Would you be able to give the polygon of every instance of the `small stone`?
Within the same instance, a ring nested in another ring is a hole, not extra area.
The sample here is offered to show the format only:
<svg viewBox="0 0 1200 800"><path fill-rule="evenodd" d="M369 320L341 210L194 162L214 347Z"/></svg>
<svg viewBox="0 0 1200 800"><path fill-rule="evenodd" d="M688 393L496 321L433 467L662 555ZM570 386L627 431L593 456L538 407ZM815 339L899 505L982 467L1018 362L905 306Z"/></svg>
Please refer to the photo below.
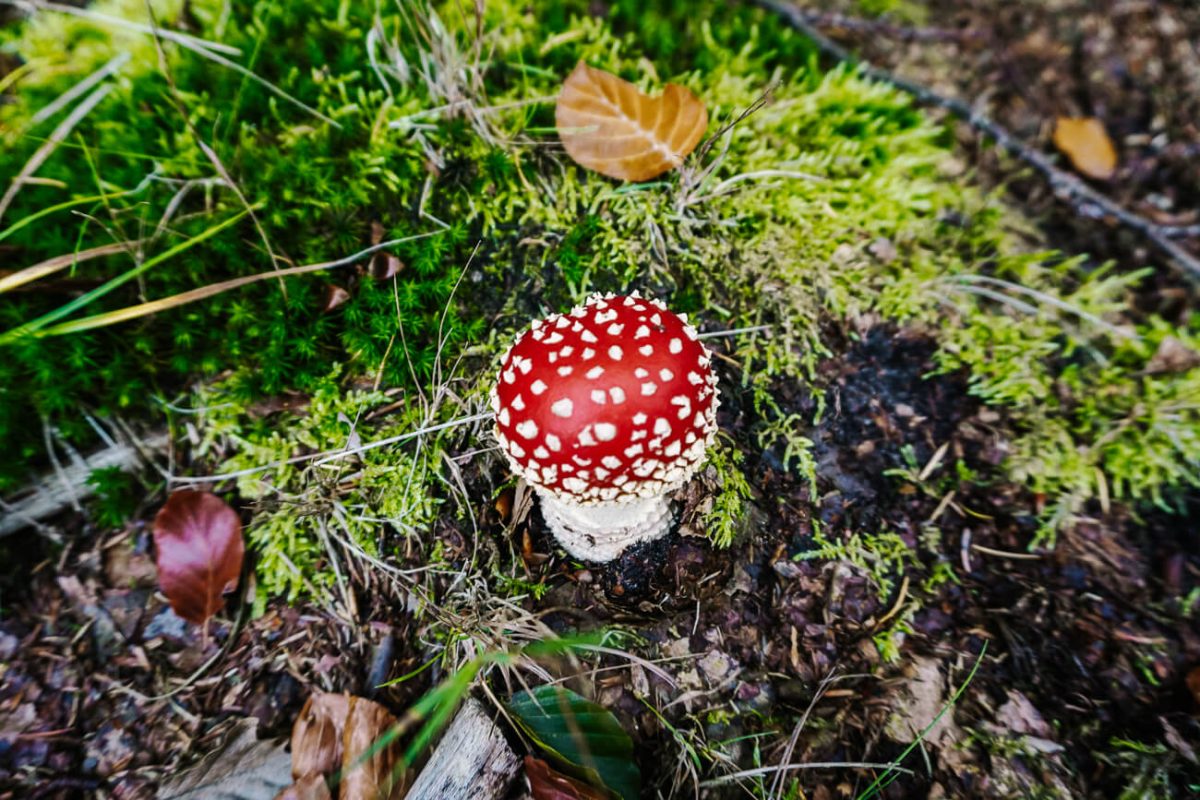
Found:
<svg viewBox="0 0 1200 800"><path fill-rule="evenodd" d="M17 637L4 632L0 632L0 661L5 662L10 661L16 653L20 643Z"/></svg>
<svg viewBox="0 0 1200 800"><path fill-rule="evenodd" d="M710 683L715 686L724 683L730 678L735 676L739 670L737 662L723 652L715 650L709 652L699 661L698 666Z"/></svg>
<svg viewBox="0 0 1200 800"><path fill-rule="evenodd" d="M146 627L143 633L144 640L160 637L173 640L188 640L188 623L180 617L169 607L162 609Z"/></svg>

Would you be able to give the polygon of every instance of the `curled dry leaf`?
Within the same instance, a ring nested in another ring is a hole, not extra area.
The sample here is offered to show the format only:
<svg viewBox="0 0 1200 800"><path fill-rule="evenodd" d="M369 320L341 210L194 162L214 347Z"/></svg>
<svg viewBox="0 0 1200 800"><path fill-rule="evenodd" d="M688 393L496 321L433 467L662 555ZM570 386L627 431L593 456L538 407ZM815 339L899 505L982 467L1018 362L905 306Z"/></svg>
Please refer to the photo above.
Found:
<svg viewBox="0 0 1200 800"><path fill-rule="evenodd" d="M531 795L534 800L608 800L608 795L583 782L563 774L553 769L544 761L527 755L524 760L527 777L529 781Z"/></svg>
<svg viewBox="0 0 1200 800"><path fill-rule="evenodd" d="M309 774L330 775L340 767L342 762L342 737L350 707L350 695L318 692L310 696L294 725L291 740L293 778L297 779Z"/></svg>
<svg viewBox="0 0 1200 800"><path fill-rule="evenodd" d="M316 692L309 698L296 721L292 735L292 773L298 787L306 777L314 775L326 777L340 776L336 795L343 800L387 800L404 796L407 774L401 767L402 762L398 743L394 741L377 750L378 742L396 722L396 718L382 706L370 700L345 694ZM297 794L298 799L309 795Z"/></svg>
<svg viewBox="0 0 1200 800"><path fill-rule="evenodd" d="M582 166L610 177L630 181L648 180L678 166L696 146L707 128L708 118L704 104L688 89L676 84L668 84L661 95L653 97L642 93L632 84L608 72L591 67L581 61L564 83L556 103L556 126L567 153Z"/></svg>
<svg viewBox="0 0 1200 800"><path fill-rule="evenodd" d="M349 292L342 287L335 284L328 284L325 288L325 294L322 312L327 313L335 309L346 302L350 297Z"/></svg>
<svg viewBox="0 0 1200 800"><path fill-rule="evenodd" d="M190 490L173 493L155 518L153 532L160 587L177 615L196 624L204 622L223 606L223 594L236 586L244 557L241 523L235 511L224 501L212 494Z"/></svg>
<svg viewBox="0 0 1200 800"><path fill-rule="evenodd" d="M1077 118L1059 117L1056 122L1053 138L1055 146L1068 156L1077 171L1088 177L1099 180L1108 180L1114 175L1117 164L1117 152L1102 123L1094 118Z"/></svg>
<svg viewBox="0 0 1200 800"><path fill-rule="evenodd" d="M403 262L396 256L390 253L378 252L373 255L368 266L368 273L374 280L384 280L391 279L403 269ZM371 225L371 238L369 243L373 246L378 245L383 241L384 229L381 223L374 221Z"/></svg>
<svg viewBox="0 0 1200 800"><path fill-rule="evenodd" d="M377 746L380 740L396 722L396 718L382 706L365 698L351 697L342 740L343 753L339 794L340 800L388 800L405 796L407 776L398 742L394 740L383 747Z"/></svg>

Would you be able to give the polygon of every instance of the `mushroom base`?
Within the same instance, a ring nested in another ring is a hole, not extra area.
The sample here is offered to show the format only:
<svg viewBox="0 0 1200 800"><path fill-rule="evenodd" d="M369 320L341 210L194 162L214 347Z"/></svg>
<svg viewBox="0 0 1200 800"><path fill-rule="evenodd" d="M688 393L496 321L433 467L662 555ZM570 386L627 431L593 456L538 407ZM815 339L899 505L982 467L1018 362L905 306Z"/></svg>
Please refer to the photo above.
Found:
<svg viewBox="0 0 1200 800"><path fill-rule="evenodd" d="M559 543L575 558L593 562L606 562L614 559L630 546L660 538L670 531L673 518L666 496L653 497L630 503L615 503L585 506L563 501L547 491L537 489L543 516Z"/></svg>

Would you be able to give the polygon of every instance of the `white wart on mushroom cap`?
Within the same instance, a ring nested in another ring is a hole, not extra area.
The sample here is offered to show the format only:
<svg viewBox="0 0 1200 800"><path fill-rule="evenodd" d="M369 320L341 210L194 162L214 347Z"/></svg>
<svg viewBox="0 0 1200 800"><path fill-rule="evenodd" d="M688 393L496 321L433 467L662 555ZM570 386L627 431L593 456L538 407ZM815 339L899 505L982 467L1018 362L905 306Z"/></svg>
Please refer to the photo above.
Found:
<svg viewBox="0 0 1200 800"><path fill-rule="evenodd" d="M684 317L672 313L657 299L594 294L585 305L531 324L504 356L491 400L496 417L496 434L514 470L529 482L562 500L584 505L623 503L665 494L683 484L703 462L717 428L715 420L718 393L710 355Z"/></svg>

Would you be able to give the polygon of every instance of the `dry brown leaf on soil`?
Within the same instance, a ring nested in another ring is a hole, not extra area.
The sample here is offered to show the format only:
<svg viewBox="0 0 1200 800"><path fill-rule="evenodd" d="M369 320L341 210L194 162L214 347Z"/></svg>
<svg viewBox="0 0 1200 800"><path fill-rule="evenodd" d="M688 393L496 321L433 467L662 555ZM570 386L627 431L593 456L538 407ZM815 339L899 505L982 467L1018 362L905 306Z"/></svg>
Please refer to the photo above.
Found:
<svg viewBox="0 0 1200 800"><path fill-rule="evenodd" d="M1053 138L1054 145L1068 157L1078 172L1093 179L1108 180L1114 175L1117 165L1117 152L1102 123L1096 118L1081 118L1059 117L1056 122Z"/></svg>
<svg viewBox="0 0 1200 800"><path fill-rule="evenodd" d="M177 615L196 624L203 623L224 605L223 594L236 586L242 567L244 552L240 518L229 505L213 494L184 489L171 495L155 517L153 533L160 587Z"/></svg>
<svg viewBox="0 0 1200 800"><path fill-rule="evenodd" d="M398 720L380 704L361 697L351 697L349 711L342 740L343 759L341 767L340 800L388 800L402 798L406 792L409 776L404 768L399 743L395 740L380 748L378 742Z"/></svg>
<svg viewBox="0 0 1200 800"><path fill-rule="evenodd" d="M582 166L613 178L630 181L646 181L680 165L696 146L707 128L708 118L705 106L689 89L677 84L667 84L660 96L650 96L642 93L632 84L608 72L591 67L581 61L563 84L556 106L556 126L567 153Z"/></svg>
<svg viewBox="0 0 1200 800"><path fill-rule="evenodd" d="M308 700L294 724L292 738L292 774L298 788L317 788L300 786L305 778L315 775L326 777L341 776L335 795L342 800L386 800L403 796L408 776L404 770L396 771L401 762L399 744L394 741L374 752L378 742L396 722L396 718L384 707L370 700L346 694L315 692Z"/></svg>
<svg viewBox="0 0 1200 800"><path fill-rule="evenodd" d="M556 771L544 761L527 755L524 760L525 768L533 800L606 800L608 795L587 784Z"/></svg>
<svg viewBox="0 0 1200 800"><path fill-rule="evenodd" d="M332 796L324 777L318 774L310 774L296 780L293 784L285 788L273 800L332 800Z"/></svg>
<svg viewBox="0 0 1200 800"><path fill-rule="evenodd" d="M306 702L293 727L291 743L292 755L292 776L297 779L310 774L329 775L342 765L342 738L350 706L350 695L316 692Z"/></svg>

